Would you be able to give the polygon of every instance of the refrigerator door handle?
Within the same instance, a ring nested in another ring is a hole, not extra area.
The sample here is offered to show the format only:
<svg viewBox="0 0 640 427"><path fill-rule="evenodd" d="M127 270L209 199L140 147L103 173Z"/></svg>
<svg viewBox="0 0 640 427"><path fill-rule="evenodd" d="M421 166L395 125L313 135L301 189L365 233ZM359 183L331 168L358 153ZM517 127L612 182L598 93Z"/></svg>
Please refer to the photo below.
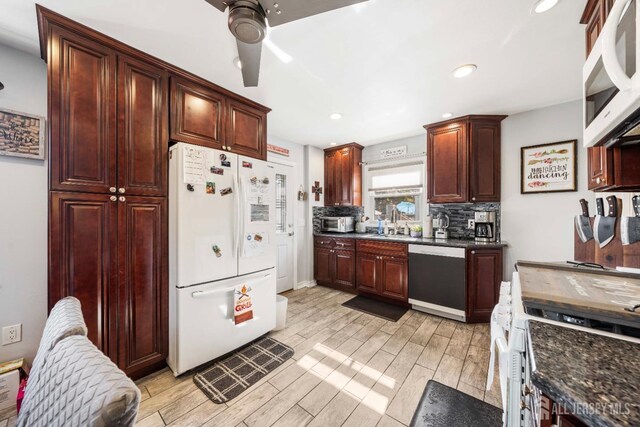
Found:
<svg viewBox="0 0 640 427"><path fill-rule="evenodd" d="M205 291L196 291L191 294L193 298L199 298L211 295L229 292L235 290L236 286L220 289L216 289ZM250 282L253 284L259 283L268 279L272 275L269 273L260 278L259 278Z"/></svg>
<svg viewBox="0 0 640 427"><path fill-rule="evenodd" d="M234 224L235 228L234 233L234 248L233 250L236 257L239 258L239 252L238 254L239 249L240 233L240 223L241 219L240 219L239 215L235 215ZM239 213L241 208L240 203L240 192L239 187L238 178L237 174L233 174L233 182L235 195L236 209L236 213Z"/></svg>

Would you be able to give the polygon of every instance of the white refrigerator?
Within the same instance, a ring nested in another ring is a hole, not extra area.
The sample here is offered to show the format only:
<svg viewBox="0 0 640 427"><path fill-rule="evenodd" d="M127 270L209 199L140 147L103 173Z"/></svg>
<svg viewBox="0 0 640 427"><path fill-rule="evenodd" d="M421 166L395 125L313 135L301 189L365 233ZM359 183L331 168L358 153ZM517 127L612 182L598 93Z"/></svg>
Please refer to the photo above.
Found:
<svg viewBox="0 0 640 427"><path fill-rule="evenodd" d="M169 274L170 278L169 341L168 364L176 376L225 354L274 329L276 316L275 231L275 174L272 166L263 161L218 150L178 142L170 149L169 188ZM238 324L236 298L244 287L251 301L252 318Z"/></svg>

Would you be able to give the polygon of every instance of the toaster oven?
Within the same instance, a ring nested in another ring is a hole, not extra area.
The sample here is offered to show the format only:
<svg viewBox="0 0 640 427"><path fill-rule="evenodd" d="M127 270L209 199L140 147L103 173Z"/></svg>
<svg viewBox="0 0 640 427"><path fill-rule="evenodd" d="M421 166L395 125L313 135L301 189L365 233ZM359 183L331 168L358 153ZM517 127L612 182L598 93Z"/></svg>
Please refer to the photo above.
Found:
<svg viewBox="0 0 640 427"><path fill-rule="evenodd" d="M353 217L321 217L321 231L326 232L330 232L345 233L354 232L355 226L355 222Z"/></svg>

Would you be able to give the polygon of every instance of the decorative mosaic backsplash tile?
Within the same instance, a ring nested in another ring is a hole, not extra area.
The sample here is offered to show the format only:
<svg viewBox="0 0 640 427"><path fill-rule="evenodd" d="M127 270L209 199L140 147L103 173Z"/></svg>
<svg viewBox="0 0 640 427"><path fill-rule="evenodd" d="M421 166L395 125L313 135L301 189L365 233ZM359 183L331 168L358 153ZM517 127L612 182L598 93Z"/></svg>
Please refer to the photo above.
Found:
<svg viewBox="0 0 640 427"><path fill-rule="evenodd" d="M474 203L476 204L465 203L457 204L449 203L447 204L430 204L430 213L434 219L441 211L450 217L450 225L448 229L450 238L470 239L474 238L474 230L467 229L468 220L473 219L475 211L496 211L497 233L498 241L500 238L500 203Z"/></svg>
<svg viewBox="0 0 640 427"><path fill-rule="evenodd" d="M364 208L355 206L342 206L334 207L336 206L324 207L317 207L313 206L313 228L314 232L320 232L321 228L320 217L350 216L355 217L356 219L364 215Z"/></svg>

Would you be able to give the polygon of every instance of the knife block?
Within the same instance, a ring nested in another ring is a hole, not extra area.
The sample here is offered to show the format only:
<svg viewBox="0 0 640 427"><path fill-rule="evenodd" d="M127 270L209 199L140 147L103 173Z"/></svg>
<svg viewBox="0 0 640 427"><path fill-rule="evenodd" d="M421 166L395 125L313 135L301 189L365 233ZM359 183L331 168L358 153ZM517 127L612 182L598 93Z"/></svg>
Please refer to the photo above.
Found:
<svg viewBox="0 0 640 427"><path fill-rule="evenodd" d="M600 248L594 238L586 243L582 242L574 228L574 257L576 261L595 263L611 268L621 266L635 268L640 268L640 241L631 245L623 246L621 240L620 227L622 208L622 200L618 200L618 212L620 213L616 220L616 229L614 238L605 248ZM592 229L596 218L591 216L590 222Z"/></svg>

